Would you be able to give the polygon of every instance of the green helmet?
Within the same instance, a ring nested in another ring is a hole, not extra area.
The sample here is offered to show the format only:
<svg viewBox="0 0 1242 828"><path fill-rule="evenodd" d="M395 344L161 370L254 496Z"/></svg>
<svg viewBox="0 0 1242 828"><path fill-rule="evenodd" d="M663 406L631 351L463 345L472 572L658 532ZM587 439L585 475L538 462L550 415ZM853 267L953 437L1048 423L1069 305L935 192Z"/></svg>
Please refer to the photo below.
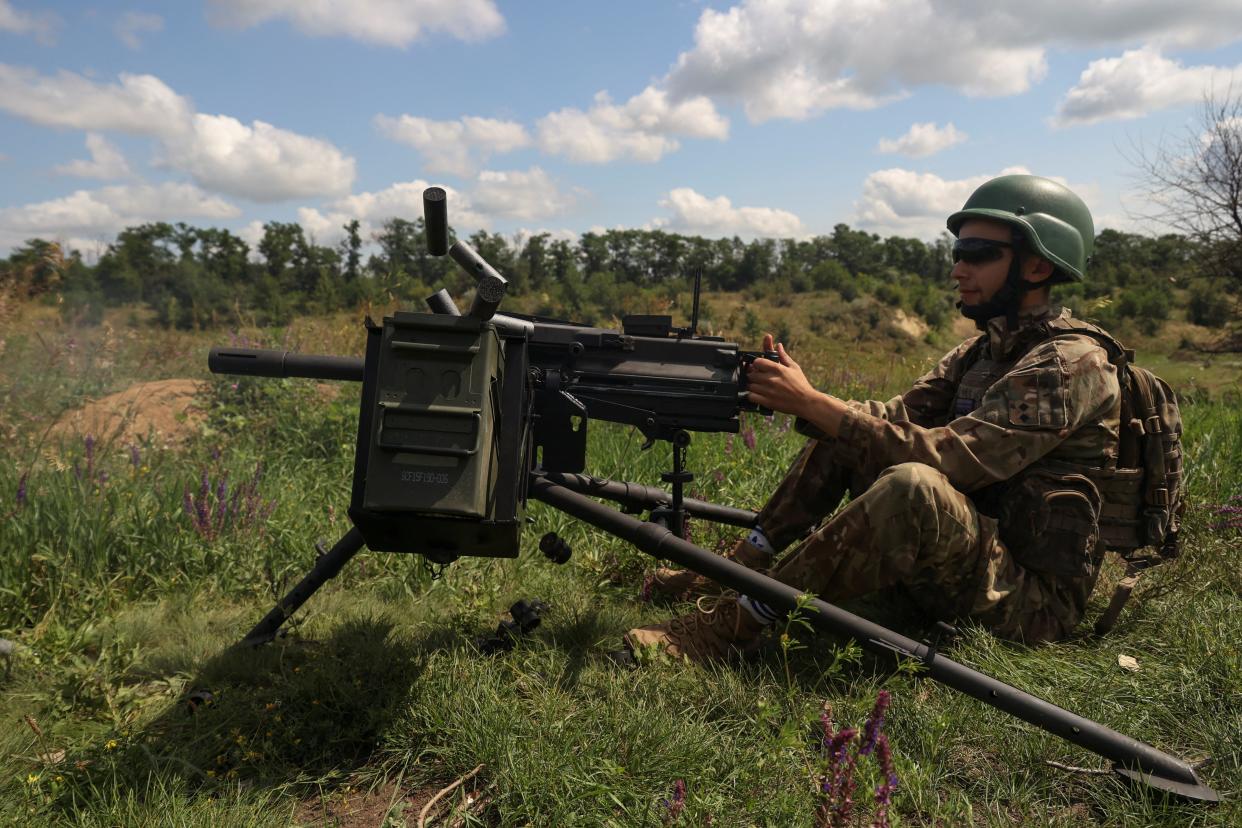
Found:
<svg viewBox="0 0 1242 828"><path fill-rule="evenodd" d="M1092 252L1095 234L1091 214L1084 202L1065 186L1046 178L1029 175L1005 175L990 180L976 189L960 211L953 213L947 220L948 230L957 236L963 223L972 218L990 219L1018 227L1031 247L1042 256L1052 262L1063 278L1057 281L1081 281Z"/></svg>

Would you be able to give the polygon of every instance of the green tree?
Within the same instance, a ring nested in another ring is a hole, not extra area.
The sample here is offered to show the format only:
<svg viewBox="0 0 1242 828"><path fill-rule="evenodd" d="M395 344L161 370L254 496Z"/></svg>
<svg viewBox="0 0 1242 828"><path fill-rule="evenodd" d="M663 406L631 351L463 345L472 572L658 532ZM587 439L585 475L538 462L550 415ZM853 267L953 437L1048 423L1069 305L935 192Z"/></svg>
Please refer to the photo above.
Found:
<svg viewBox="0 0 1242 828"><path fill-rule="evenodd" d="M1148 201L1156 206L1149 217L1197 242L1198 271L1230 306L1229 330L1218 346L1235 350L1242 348L1242 237L1242 93L1231 87L1223 95L1207 94L1198 117L1180 138L1160 142L1151 152L1143 152L1133 161L1147 185Z"/></svg>
<svg viewBox="0 0 1242 828"><path fill-rule="evenodd" d="M550 234L545 232L531 236L523 247L518 257L518 282L531 290L540 290L551 277L553 264L549 248Z"/></svg>
<svg viewBox="0 0 1242 828"><path fill-rule="evenodd" d="M593 232L588 232L581 235L578 242L579 254L583 266L584 276L588 279L596 274L602 273L608 270L609 256L608 248L604 240L600 235Z"/></svg>
<svg viewBox="0 0 1242 828"><path fill-rule="evenodd" d="M171 225L160 222L144 224L124 229L100 259L96 267L96 276L102 290L110 302L121 303L141 300L153 306L167 293L174 278L172 270L180 256L174 252L175 232Z"/></svg>
<svg viewBox="0 0 1242 828"><path fill-rule="evenodd" d="M13 282L21 291L30 296L35 296L49 292L59 286L66 266L65 255L60 243L37 238L30 240L13 250L8 259L0 268L0 272Z"/></svg>
<svg viewBox="0 0 1242 828"><path fill-rule="evenodd" d="M207 228L198 230L196 235L198 246L197 259L209 273L230 287L238 287L250 284L251 268L249 260L250 249L246 242L226 229Z"/></svg>
<svg viewBox="0 0 1242 828"><path fill-rule="evenodd" d="M360 223L358 219L354 219L343 226L346 235L340 246L340 252L345 265L342 274L346 285L355 285L360 277L361 251Z"/></svg>
<svg viewBox="0 0 1242 828"><path fill-rule="evenodd" d="M879 236L850 228L842 223L835 226L832 235L832 245L838 259L852 274L866 273L874 275L880 272L884 264L884 252Z"/></svg>

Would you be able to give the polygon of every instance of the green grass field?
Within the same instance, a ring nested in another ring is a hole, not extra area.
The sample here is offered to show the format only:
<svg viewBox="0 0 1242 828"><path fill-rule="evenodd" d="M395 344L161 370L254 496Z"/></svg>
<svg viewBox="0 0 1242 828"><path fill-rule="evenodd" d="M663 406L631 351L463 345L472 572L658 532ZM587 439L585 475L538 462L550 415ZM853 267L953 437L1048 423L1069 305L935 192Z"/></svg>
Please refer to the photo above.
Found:
<svg viewBox="0 0 1242 828"><path fill-rule="evenodd" d="M63 412L141 380L206 377L205 349L228 334L175 334L128 328L70 330L42 307L6 321L0 377L0 635L17 643L8 674L0 673L0 819L16 825L415 825L434 794L467 776L434 810L445 825L812 825L822 801L817 782L826 769L820 717L827 704L837 725L861 726L880 689L893 698L885 723L898 782L889 816L894 825L1235 825L1242 822L1242 564L1242 413L1235 404L1236 368L1210 361L1185 412L1189 502L1184 557L1146 576L1113 634L1034 649L1011 646L972 628L946 649L951 657L1192 762L1210 758L1201 775L1226 801L1215 809L1171 803L1105 776L1066 772L1046 762L1102 769L1099 758L838 639L797 634L751 663L706 668L666 662L625 670L608 659L626 629L683 611L637 600L646 556L537 503L517 560L462 559L434 580L418 558L364 553L300 612L288 638L252 652L228 649L312 563L316 540L335 541L346 529L357 387L332 396L308 381L214 379L200 398L207 416L183 446L54 435L51 425ZM698 497L758 509L801 444L783 419L753 419L754 440L698 434L689 452ZM940 346L916 342L887 357L880 348L850 362L849 346L805 336L796 345L815 378L840 394L885 397L913 378ZM589 459L593 474L654 484L669 458L624 428L594 426ZM510 652L486 657L474 645L519 597L549 604L542 626ZM313 352L357 352L362 340L357 322L342 315L262 337ZM918 639L930 629L894 595L880 595L852 608ZM880 773L871 759L859 761L852 824L871 825ZM561 568L544 561L534 544L549 529L569 540L575 555ZM731 541L735 532L695 523L694 539L709 548ZM1100 612L1119 573L1111 564L1091 604ZM1137 659L1137 672L1118 666L1122 655Z"/></svg>

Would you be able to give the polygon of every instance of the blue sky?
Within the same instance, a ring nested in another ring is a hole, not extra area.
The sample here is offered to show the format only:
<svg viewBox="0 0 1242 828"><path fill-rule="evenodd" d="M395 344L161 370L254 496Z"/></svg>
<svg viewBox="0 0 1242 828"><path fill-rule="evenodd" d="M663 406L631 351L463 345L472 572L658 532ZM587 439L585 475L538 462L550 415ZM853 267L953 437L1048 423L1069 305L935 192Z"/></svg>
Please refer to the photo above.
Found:
<svg viewBox="0 0 1242 828"><path fill-rule="evenodd" d="M507 2L503 0L230 0L104 4L0 0L0 255L31 236L61 239L92 256L126 226L156 219L228 227L254 241L266 220L299 221L322 243L334 243L344 222L357 217L371 230L389 216L417 217L421 188L432 182L450 188L450 221L462 231L578 233L606 227L658 227L710 236L804 236L828 232L838 221L880 232L932 238L974 185L1014 168L1061 179L1085 196L1101 226L1143 230L1129 148L1187 135L1206 89L1242 88L1242 3L1232 0L1052 0L1022 4L991 0L745 0L734 2Z"/></svg>

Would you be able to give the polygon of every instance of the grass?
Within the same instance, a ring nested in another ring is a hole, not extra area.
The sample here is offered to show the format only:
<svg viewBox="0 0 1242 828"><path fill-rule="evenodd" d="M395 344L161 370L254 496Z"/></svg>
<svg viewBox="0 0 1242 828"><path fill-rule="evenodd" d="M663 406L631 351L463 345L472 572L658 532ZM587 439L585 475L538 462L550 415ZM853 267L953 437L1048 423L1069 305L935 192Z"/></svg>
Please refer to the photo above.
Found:
<svg viewBox="0 0 1242 828"><path fill-rule="evenodd" d="M900 784L892 800L894 825L1233 825L1242 819L1242 682L1239 537L1233 506L1242 494L1242 413L1220 397L1238 380L1226 365L1210 365L1204 387L1184 409L1190 501L1183 558L1146 576L1113 634L1034 649L1011 647L974 628L947 649L953 658L1191 761L1213 757L1203 776L1227 801L1216 809L1178 805L1104 777L1068 774L1045 761L1102 768L1102 760L840 639L802 636L750 663L707 667L662 663L629 672L608 660L625 629L680 613L636 600L646 556L537 504L517 560L463 559L434 580L416 557L364 553L302 610L289 638L255 651L229 648L311 564L317 539L331 543L345 531L355 410L349 394L329 399L307 381L215 381L205 424L184 448L98 442L46 439L47 423L88 396L119 390L138 378L203 377L206 346L221 334L131 333L120 317L107 329L69 330L34 307L7 326L0 375L0 556L0 635L19 644L0 701L0 820L14 824L148 825L414 824L432 794L476 768L487 805L467 819L498 825L810 825L821 802L815 782L825 769L820 716L827 702L837 725L860 726L881 688L892 693L886 727ZM696 496L757 509L800 445L784 421L755 418L752 440L697 434L689 452ZM903 355L849 360L830 343L820 353L808 337L800 346L813 377L845 395L885 397L920 370L940 345L908 344ZM593 473L654 484L669 458L624 429L592 426L589 457ZM318 352L357 353L357 323L344 315L246 335ZM510 652L483 657L474 644L517 598L540 598L550 607L540 628ZM915 637L931 634L925 622L888 594L851 607ZM567 539L575 554L562 568L544 561L534 544L549 529ZM856 796L861 824L869 823L878 771L864 762ZM695 522L695 540L710 549L734 533ZM1118 668L1118 654L1138 658L1138 673ZM678 779L686 790L678 814L670 807ZM1111 590L1099 587L1091 611L1101 612ZM448 799L462 805L465 784Z"/></svg>

